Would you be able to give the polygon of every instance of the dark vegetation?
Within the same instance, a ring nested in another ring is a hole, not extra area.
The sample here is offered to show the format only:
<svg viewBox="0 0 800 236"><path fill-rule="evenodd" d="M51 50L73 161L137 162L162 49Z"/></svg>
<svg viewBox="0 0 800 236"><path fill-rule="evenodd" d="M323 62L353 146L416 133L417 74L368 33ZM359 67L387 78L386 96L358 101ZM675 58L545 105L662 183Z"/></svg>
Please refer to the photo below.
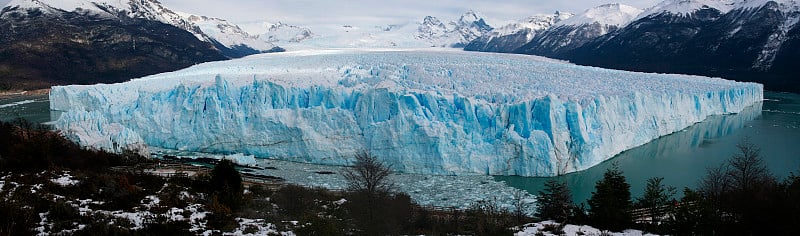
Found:
<svg viewBox="0 0 800 236"><path fill-rule="evenodd" d="M739 152L734 155L723 165L708 170L706 176L701 179L697 189L684 188L684 198L674 199L675 188L662 184L663 178L657 177L649 179L643 196L631 202L629 187L621 171L615 165L606 172L603 179L598 182L589 202L588 218L584 218L582 209L571 202L571 194L565 184L554 180L547 183L545 191L540 193L538 218L543 219L553 219L560 223L587 224L603 229L618 231L623 229L634 228L657 234L688 235L796 235L796 226L800 224L800 172L792 174L784 180L778 180L768 170L758 147L746 141L737 145Z"/></svg>
<svg viewBox="0 0 800 236"><path fill-rule="evenodd" d="M291 185L275 188L259 185L243 186L242 177L230 161L219 161L209 175L192 177L179 176L168 178L152 175L142 169L142 164L152 164L152 160L138 156L131 152L116 154L82 149L56 132L21 121L16 123L0 123L0 177L4 186L0 188L0 235L34 235L44 216L51 225L46 226L46 232L80 235L193 235L191 221L172 220L160 215L175 208L184 209L191 205L198 205L207 214L203 221L216 234L241 229L238 218L259 219L274 225L276 231L292 231L299 235L352 235L443 234L508 235L512 226L530 222L531 218L504 210L493 201L478 202L467 210L426 208L415 204L408 195L397 192L387 178L391 173L388 168L368 153L359 154L352 169L344 174L350 182L350 189L340 192ZM97 212L81 212L80 207L88 207L95 211L116 212L133 212L144 209L149 196L157 196L160 202L146 209L155 215L145 218L141 228L128 220ZM63 187L50 181L62 173L69 173L79 183ZM255 233L258 229L246 227L243 232ZM134 171L116 171L120 167ZM92 199L90 203L78 203L86 199ZM188 218L190 213L184 212L184 217Z"/></svg>

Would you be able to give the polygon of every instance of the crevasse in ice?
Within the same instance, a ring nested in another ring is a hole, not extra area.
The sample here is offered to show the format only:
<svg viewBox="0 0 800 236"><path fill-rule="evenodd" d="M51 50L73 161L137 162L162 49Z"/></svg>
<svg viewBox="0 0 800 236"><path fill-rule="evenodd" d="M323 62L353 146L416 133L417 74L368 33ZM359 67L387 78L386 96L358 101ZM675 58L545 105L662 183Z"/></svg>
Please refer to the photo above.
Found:
<svg viewBox="0 0 800 236"><path fill-rule="evenodd" d="M227 154L241 153L258 157L332 165L347 165L353 161L355 152L366 150L399 171L430 174L473 174L549 176L586 169L626 150L687 127L712 115L735 113L762 100L762 85L695 76L639 73L580 66L540 57L427 49L395 50L342 49L338 50L317 50L259 55L234 60L201 64L179 71L155 75L118 84L58 86L51 88L51 110L63 111L63 115L54 123L55 127L83 145L110 150L150 147Z"/></svg>

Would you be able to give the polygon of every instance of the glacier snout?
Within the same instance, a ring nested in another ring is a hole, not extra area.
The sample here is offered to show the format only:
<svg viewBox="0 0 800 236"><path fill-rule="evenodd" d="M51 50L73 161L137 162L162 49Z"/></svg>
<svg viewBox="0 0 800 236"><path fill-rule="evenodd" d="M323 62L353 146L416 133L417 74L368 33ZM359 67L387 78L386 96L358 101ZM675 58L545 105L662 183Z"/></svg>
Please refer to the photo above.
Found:
<svg viewBox="0 0 800 236"><path fill-rule="evenodd" d="M332 165L348 165L359 150L367 150L399 171L432 174L475 174L549 176L586 169L623 151L684 128L711 115L734 113L762 100L762 85L694 76L647 74L584 67L531 56L442 51L417 50L401 51L327 50L263 55L235 60L203 64L180 71L156 75L119 84L86 86L56 86L51 91L51 109L66 112L54 125L84 145L113 150L133 145L222 154L241 153L258 157Z"/></svg>

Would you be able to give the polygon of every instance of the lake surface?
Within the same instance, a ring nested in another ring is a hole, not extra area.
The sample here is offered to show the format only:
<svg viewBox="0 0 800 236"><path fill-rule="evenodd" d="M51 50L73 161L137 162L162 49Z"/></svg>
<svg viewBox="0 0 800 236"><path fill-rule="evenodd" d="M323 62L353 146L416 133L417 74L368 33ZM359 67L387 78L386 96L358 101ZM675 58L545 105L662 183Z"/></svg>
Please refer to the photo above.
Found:
<svg viewBox="0 0 800 236"><path fill-rule="evenodd" d="M778 177L783 178L793 171L797 173L800 169L800 94L765 92L765 101L738 114L715 116L679 132L660 138L649 143L622 153L610 160L584 171L551 178L560 179L567 182L573 192L576 202L581 203L588 199L596 183L614 162L618 163L631 185L631 192L634 197L639 196L643 190L646 179L653 177L664 177L664 183L678 188L678 195L684 187L695 187L699 178L705 174L707 168L720 165L736 152L736 144L746 139L759 146L770 170ZM22 118L35 123L50 122L57 114L50 115L48 96L24 96L0 100L0 120L7 121ZM504 182L509 186L525 190L534 194L543 188L543 184L550 178L507 176L496 176L495 180Z"/></svg>
<svg viewBox="0 0 800 236"><path fill-rule="evenodd" d="M38 124L50 121L56 117L51 117L51 112L50 112L48 95L37 95L33 96L18 96L10 98L0 99L0 121L12 121L21 118Z"/></svg>

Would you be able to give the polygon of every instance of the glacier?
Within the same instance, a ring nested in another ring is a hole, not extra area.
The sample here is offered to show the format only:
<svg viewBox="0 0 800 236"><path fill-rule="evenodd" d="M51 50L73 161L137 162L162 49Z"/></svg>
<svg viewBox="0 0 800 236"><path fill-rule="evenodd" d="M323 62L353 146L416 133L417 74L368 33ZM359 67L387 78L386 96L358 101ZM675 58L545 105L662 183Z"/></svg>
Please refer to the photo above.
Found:
<svg viewBox="0 0 800 236"><path fill-rule="evenodd" d="M135 149L146 153L148 147L228 155L235 154L316 164L347 165L354 161L354 153L366 150L399 172L450 175L486 174L495 175L552 176L587 169L624 151L685 128L712 115L736 113L763 100L763 85L696 76L629 72L582 66L536 56L469 52L440 49L327 49L256 55L234 60L200 64L183 70L155 75L117 84L54 86L50 91L51 110L62 112L52 126L82 145L113 151Z"/></svg>

